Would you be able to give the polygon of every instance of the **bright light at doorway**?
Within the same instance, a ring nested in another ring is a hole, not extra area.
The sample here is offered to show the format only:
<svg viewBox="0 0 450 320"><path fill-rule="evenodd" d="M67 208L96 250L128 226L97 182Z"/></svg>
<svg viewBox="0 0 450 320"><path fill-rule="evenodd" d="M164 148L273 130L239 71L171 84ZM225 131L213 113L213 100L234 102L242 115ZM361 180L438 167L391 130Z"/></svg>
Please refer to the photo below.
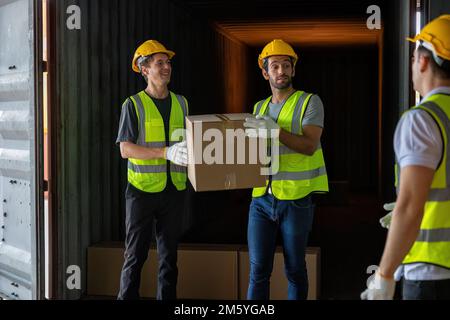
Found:
<svg viewBox="0 0 450 320"><path fill-rule="evenodd" d="M421 27L421 16L420 7L419 9L416 13L416 35L420 33ZM420 96L419 92L416 91L415 94L415 103L417 106L420 102ZM417 42L416 45L417 47Z"/></svg>

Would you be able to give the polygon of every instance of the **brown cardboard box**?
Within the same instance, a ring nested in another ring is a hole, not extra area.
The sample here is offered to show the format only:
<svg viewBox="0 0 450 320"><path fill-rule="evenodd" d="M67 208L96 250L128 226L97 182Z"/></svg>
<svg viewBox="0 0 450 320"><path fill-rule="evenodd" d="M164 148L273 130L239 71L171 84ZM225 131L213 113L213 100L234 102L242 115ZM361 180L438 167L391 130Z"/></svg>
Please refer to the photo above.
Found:
<svg viewBox="0 0 450 320"><path fill-rule="evenodd" d="M177 296L181 299L214 299L225 300L246 299L249 274L249 262L247 246L231 245L185 244L180 244L178 252L178 265L179 273L178 277ZM101 243L88 248L87 273L87 294L91 296L105 296L116 297L119 291L120 275L123 263L124 251L124 245L121 241L111 243ZM140 291L141 297L155 298L157 289L158 256L153 245L149 251L149 256L142 269ZM320 298L320 248L308 247L306 251L306 260L309 282L309 288L308 299L313 300ZM284 272L284 261L281 247L278 247L275 254L270 290L271 299L287 299L287 281Z"/></svg>
<svg viewBox="0 0 450 320"><path fill-rule="evenodd" d="M246 117L254 117L246 112L237 114L207 115L186 116L187 143L190 162L188 168L188 178L196 191L206 191L240 189L265 186L266 178L261 172L263 158L259 154L259 150L266 150L263 139L245 137L245 133L243 124Z"/></svg>
<svg viewBox="0 0 450 320"><path fill-rule="evenodd" d="M106 242L95 245L88 248L87 269L87 293L91 296L108 296L117 297L119 291L121 270L124 262L124 242ZM155 297L157 284L158 260L156 250L151 249L147 259L142 269L141 276L141 282L140 293L142 297Z"/></svg>
<svg viewBox="0 0 450 320"><path fill-rule="evenodd" d="M188 245L179 247L178 255L178 260L179 272L177 290L177 297L181 299L209 299L232 300L238 299L238 247L234 245Z"/></svg>
<svg viewBox="0 0 450 320"><path fill-rule="evenodd" d="M178 274L177 297L181 299L208 299L231 300L238 299L238 245L186 245L180 244L178 252ZM101 243L88 248L87 294L91 296L117 296L119 290L121 269L124 261L124 243ZM158 259L156 250L153 245L149 251L149 255L142 269L141 275L140 296L147 298L156 298L158 267Z"/></svg>

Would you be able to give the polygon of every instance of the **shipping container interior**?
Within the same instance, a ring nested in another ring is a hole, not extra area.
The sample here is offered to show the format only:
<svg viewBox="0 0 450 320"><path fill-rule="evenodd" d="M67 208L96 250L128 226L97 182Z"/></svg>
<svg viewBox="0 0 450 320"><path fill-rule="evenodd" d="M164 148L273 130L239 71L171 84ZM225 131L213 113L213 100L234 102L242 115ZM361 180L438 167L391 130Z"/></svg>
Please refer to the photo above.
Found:
<svg viewBox="0 0 450 320"><path fill-rule="evenodd" d="M395 123L401 111L409 106L412 92L399 67L412 48L402 42L401 35L415 29L416 1L358 0L266 0L237 1L233 0L48 0L44 2L48 74L48 156L52 166L48 169L50 209L51 271L50 297L79 298L86 295L87 274L82 275L82 290L76 293L64 287L65 266L77 264L86 269L88 247L100 243L124 240L124 192L126 185L126 161L120 158L119 149L115 142L122 102L129 96L143 89L146 85L142 78L131 70L131 60L137 46L147 39L157 39L175 52L170 90L185 95L189 102L191 114L252 112L254 103L270 95L269 85L263 78L257 63L258 54L265 44L275 38L281 38L292 44L299 56L294 83L295 88L319 95L325 106L325 120L322 143L330 184L330 194L316 197L317 206L308 246L321 248L321 278L320 299L358 299L367 278L367 267L378 263L383 248L386 231L379 227L378 219L384 215L382 203L394 201L392 137ZM189 187L188 203L180 218L184 221L182 243L245 245L251 190L242 190L196 193ZM82 16L80 29L71 30L65 26L68 18L67 8L74 4L80 7ZM366 24L369 15L366 8L376 4L381 10L381 28L369 30Z"/></svg>

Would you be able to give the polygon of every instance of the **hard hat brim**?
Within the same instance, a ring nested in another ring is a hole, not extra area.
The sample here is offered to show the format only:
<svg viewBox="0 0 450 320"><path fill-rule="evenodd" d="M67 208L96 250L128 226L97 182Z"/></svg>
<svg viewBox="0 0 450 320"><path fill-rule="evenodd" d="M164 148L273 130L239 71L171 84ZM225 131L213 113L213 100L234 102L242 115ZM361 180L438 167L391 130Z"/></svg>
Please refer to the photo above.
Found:
<svg viewBox="0 0 450 320"><path fill-rule="evenodd" d="M152 55L159 53L163 53L168 55L169 59L171 59L175 56L175 52L174 52L170 50L160 50L162 51L158 51L151 54ZM136 64L138 57L136 57L133 61L132 70L138 73L140 73L141 72Z"/></svg>
<svg viewBox="0 0 450 320"><path fill-rule="evenodd" d="M164 53L168 55L169 59L171 59L175 56L175 52L174 52L170 50L164 50L166 51L156 52L154 54L160 53Z"/></svg>
<svg viewBox="0 0 450 320"><path fill-rule="evenodd" d="M415 43L415 42L419 40L419 35L416 35L414 38L408 37L405 38L407 41Z"/></svg>
<svg viewBox="0 0 450 320"><path fill-rule="evenodd" d="M275 55L270 55L263 57L260 55L259 54L258 60L258 64L260 68L260 69L264 70L264 68L263 63L264 59L274 56L276 56L279 54L273 54ZM285 55L281 54L284 56L287 56L293 59L293 67L295 67L297 62L298 62L298 56L289 55Z"/></svg>

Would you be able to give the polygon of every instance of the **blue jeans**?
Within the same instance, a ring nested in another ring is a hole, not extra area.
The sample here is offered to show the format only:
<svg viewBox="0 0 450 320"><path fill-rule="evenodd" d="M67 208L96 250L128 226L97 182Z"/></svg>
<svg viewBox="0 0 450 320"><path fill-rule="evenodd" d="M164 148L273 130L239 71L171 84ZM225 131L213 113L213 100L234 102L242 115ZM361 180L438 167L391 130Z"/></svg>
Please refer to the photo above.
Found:
<svg viewBox="0 0 450 320"><path fill-rule="evenodd" d="M314 206L312 202L311 196L296 200L278 200L270 193L252 200L250 207L248 229L248 241L250 264L250 277L247 298L253 300L265 300L269 299L270 286L269 286L272 270L278 230L281 234L285 266L285 272L288 282L288 300L306 300L308 292L308 282L305 255L309 232L312 226Z"/></svg>

